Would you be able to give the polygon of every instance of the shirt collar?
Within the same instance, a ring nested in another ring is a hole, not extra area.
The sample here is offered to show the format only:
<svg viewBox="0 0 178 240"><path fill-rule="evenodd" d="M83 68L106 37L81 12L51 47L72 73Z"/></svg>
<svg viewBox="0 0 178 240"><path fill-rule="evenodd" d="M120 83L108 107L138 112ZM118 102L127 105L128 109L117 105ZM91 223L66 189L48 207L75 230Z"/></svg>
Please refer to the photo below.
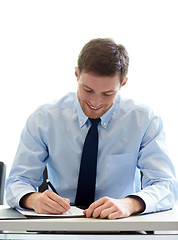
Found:
<svg viewBox="0 0 178 240"><path fill-rule="evenodd" d="M84 113L82 109L78 100L77 98L77 111L79 123L80 128L82 128L86 123L87 122L88 118Z"/></svg>
<svg viewBox="0 0 178 240"><path fill-rule="evenodd" d="M120 101L120 97L118 94L118 96L115 103L114 104L104 115L100 117L101 119L101 124L103 127L103 128L107 129L109 123L111 119L112 115L116 108L118 108Z"/></svg>
<svg viewBox="0 0 178 240"><path fill-rule="evenodd" d="M111 117L114 111L118 106L120 102L120 96L118 96L115 103L105 114L100 117L101 119L101 124L104 129L107 129L109 122L111 119ZM77 98L77 111L79 123L80 128L82 128L86 123L88 119L88 118L84 113L82 109L78 100Z"/></svg>

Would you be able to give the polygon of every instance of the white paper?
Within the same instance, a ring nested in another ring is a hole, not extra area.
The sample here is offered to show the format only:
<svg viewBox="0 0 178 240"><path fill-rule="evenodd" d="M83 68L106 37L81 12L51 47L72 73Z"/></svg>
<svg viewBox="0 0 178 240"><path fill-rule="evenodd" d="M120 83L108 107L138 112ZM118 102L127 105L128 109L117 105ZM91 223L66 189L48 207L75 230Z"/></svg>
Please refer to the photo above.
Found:
<svg viewBox="0 0 178 240"><path fill-rule="evenodd" d="M22 215L32 217L77 217L84 216L83 209L78 208L75 206L71 206L70 210L62 214L41 214L34 212L36 211L30 210L23 210L17 209Z"/></svg>

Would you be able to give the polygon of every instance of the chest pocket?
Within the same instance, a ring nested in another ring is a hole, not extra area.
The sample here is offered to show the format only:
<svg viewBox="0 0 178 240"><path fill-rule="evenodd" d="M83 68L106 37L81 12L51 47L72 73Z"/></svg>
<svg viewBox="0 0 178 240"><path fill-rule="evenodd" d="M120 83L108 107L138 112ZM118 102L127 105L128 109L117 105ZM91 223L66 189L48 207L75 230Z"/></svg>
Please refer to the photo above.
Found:
<svg viewBox="0 0 178 240"><path fill-rule="evenodd" d="M124 153L126 154L106 155L105 158L105 172L106 180L109 185L108 187L112 188L114 190L112 191L117 191L122 192L129 191L129 192L133 190L136 166L136 160L134 159L134 155L131 153Z"/></svg>

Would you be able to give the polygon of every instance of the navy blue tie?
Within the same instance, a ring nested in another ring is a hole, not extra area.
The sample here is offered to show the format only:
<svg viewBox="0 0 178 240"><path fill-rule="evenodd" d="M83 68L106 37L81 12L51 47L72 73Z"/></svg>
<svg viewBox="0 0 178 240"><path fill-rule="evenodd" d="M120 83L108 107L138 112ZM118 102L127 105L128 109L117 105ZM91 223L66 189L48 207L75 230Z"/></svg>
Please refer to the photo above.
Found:
<svg viewBox="0 0 178 240"><path fill-rule="evenodd" d="M100 118L96 119L89 119L91 123L91 126L88 132L84 143L81 161L78 182L77 192L75 201L75 205L78 206L86 208L93 202L94 202L95 193L96 173L97 162L98 146L98 131L97 127L99 122L100 122Z"/></svg>

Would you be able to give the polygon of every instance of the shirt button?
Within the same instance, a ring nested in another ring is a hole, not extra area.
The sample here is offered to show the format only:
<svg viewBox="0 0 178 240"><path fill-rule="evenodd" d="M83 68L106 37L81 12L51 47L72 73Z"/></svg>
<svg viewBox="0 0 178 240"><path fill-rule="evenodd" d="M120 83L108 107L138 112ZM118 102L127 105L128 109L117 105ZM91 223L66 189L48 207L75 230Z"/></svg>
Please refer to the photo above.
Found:
<svg viewBox="0 0 178 240"><path fill-rule="evenodd" d="M80 121L81 126L83 123L83 121Z"/></svg>
<svg viewBox="0 0 178 240"><path fill-rule="evenodd" d="M104 123L104 126L108 125L106 124L108 123Z"/></svg>

